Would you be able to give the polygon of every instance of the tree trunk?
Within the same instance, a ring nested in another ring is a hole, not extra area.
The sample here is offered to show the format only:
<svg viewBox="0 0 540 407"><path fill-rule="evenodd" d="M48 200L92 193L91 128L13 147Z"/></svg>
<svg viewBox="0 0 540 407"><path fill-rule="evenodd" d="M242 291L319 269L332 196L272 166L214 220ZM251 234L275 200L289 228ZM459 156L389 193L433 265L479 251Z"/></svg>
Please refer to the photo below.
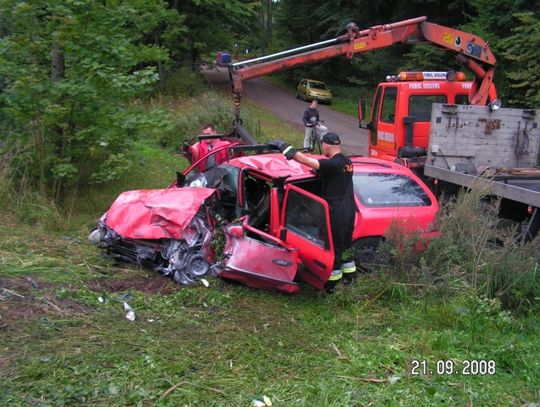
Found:
<svg viewBox="0 0 540 407"><path fill-rule="evenodd" d="M272 0L267 0L267 13L266 18L267 16L266 27L266 43L269 47L272 42L272 28L273 23L272 20L273 12L272 10L273 4Z"/></svg>
<svg viewBox="0 0 540 407"><path fill-rule="evenodd" d="M165 83L165 70L164 65L162 60L158 60L157 63L159 77L160 83L163 86ZM157 33L154 33L154 44L158 47L160 46L160 42Z"/></svg>
<svg viewBox="0 0 540 407"><path fill-rule="evenodd" d="M63 51L56 40L53 44L51 60L51 80L54 82L58 81L64 78L65 74L65 64Z"/></svg>

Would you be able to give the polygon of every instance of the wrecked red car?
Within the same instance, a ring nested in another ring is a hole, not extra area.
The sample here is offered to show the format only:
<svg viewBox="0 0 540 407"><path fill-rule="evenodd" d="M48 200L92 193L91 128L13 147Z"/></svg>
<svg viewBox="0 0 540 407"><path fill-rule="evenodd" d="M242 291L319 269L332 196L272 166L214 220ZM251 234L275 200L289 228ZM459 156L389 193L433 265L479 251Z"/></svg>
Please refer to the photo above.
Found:
<svg viewBox="0 0 540 407"><path fill-rule="evenodd" d="M334 256L327 201L321 198L321 181L311 169L276 153L261 153L237 157L203 172L197 171L197 161L182 173L177 174L177 180L166 189L129 191L121 194L100 220L98 227L91 235L91 240L103 248L107 254L122 260L149 266L183 284L193 283L210 274L219 274L222 278L235 280L252 287L295 293L301 281L321 290L331 274ZM428 239L436 235L433 226L438 209L437 199L423 182L405 167L387 161L351 155L354 168L353 179L357 209L353 237L356 264L361 268L366 267L375 259L378 245L391 225L397 224L403 233L417 233ZM216 244L218 234L224 235L224 245Z"/></svg>

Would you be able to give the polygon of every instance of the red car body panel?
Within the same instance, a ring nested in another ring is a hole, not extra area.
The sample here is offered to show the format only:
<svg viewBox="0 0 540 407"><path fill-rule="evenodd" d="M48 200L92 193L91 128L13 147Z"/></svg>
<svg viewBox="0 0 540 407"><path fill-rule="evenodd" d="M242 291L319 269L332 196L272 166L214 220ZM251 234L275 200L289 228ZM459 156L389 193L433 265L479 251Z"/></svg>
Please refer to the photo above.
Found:
<svg viewBox="0 0 540 407"><path fill-rule="evenodd" d="M299 263L297 249L285 245L279 239L251 227L245 221L243 226L229 225L225 230L227 241L224 251L223 268L219 276L240 282L250 287L292 293L299 291L299 285L294 281ZM262 241L245 235L244 230L257 235L271 243L266 243Z"/></svg>
<svg viewBox="0 0 540 407"><path fill-rule="evenodd" d="M438 236L438 231L432 231L435 218L439 208L437 199L430 189L409 169L401 165L383 160L371 158L367 159L359 157L353 158L354 174L369 173L402 175L412 179L420 186L431 201L431 205L421 206L402 206L380 207L371 207L364 205L356 193L355 196L357 211L353 233L353 241L362 238L376 236L384 236L391 226L396 227L403 233L408 234L420 233L428 239Z"/></svg>
<svg viewBox="0 0 540 407"><path fill-rule="evenodd" d="M189 225L205 200L217 192L209 188L174 188L173 189L143 190L128 191L121 194L115 201L107 212L106 225L114 230L124 238L139 239L181 239L183 230Z"/></svg>

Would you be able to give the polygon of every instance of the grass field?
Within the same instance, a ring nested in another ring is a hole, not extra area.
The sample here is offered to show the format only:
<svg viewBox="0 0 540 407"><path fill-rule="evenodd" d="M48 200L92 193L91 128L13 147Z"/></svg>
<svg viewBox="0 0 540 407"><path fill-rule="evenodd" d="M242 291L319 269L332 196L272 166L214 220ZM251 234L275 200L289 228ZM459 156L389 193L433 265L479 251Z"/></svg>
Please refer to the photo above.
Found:
<svg viewBox="0 0 540 407"><path fill-rule="evenodd" d="M4 211L0 217L0 405L43 406L95 405L100 406L249 406L266 396L274 406L527 406L540 402L540 320L537 315L540 294L528 298L531 306L514 310L505 308L500 300L481 296L461 278L468 260L451 273L452 294L422 294L422 283L401 281L392 277L399 269L385 269L361 276L353 286L340 287L334 295L324 296L304 285L297 296L258 291L210 278L210 286L180 287L165 278L133 266L115 264L87 242L85 238L119 191L134 188L153 188L165 186L174 178L174 170L186 165L181 158L148 142L140 144L131 175L112 186L82 192L66 214L31 197L16 211ZM260 123L261 139L284 138L292 141L303 136L283 127L278 119L250 105L254 123ZM436 261L413 266L420 270L442 263L443 250L430 254ZM134 309L135 321L125 319L124 301ZM488 269L490 264L482 262L477 269Z"/></svg>

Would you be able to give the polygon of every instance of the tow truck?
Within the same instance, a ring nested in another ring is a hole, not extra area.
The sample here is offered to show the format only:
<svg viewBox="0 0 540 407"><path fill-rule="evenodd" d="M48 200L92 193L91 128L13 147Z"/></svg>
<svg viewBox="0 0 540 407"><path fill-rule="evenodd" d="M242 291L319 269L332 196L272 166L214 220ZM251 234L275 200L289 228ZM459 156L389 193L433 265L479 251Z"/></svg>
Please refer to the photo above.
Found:
<svg viewBox="0 0 540 407"><path fill-rule="evenodd" d="M369 121L365 121L366 101L358 101L359 127L368 129L368 156L401 164L413 170L437 192L444 188L469 187L475 180L482 183L501 199L501 216L520 222L526 240L532 239L540 228L540 170L530 169L536 166L540 143L540 135L538 123L539 111L524 109L502 109L493 81L496 59L487 43L477 35L428 22L426 16L388 24L375 26L362 30L352 23L347 26L347 33L329 40L229 65L229 72L235 107L235 122L241 123L240 105L243 88L242 81L302 65L341 56L351 58L356 54L390 46L397 43L412 44L426 43L455 54L459 62L473 74L473 81L466 81L464 72L404 72L388 76L386 81L379 84L374 94Z"/></svg>

